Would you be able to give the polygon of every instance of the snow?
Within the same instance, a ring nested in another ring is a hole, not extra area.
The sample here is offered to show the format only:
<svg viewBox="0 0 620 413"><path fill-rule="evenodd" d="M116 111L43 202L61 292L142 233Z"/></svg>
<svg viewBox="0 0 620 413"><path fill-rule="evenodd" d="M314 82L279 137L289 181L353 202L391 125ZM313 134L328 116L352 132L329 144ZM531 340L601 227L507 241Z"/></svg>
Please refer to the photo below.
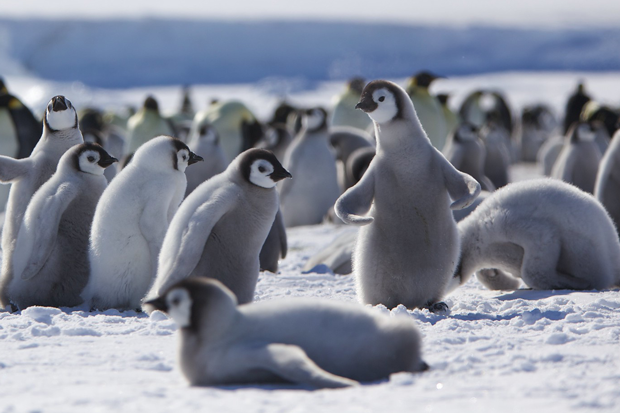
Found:
<svg viewBox="0 0 620 413"><path fill-rule="evenodd" d="M176 364L176 324L161 312L147 314L112 310L90 313L74 309L32 307L17 313L0 312L0 413L27 412L205 412L427 412L544 411L620 411L620 296L617 290L597 291L545 291L519 290L512 292L488 291L473 278L445 299L451 310L448 315L436 315L424 310L374 308L387 316L415 318L423 338L423 357L432 369L421 374L397 373L385 381L342 390L311 390L294 386L233 386L201 388L187 386ZM355 303L355 280L350 276L337 276L328 272L301 274L305 260L343 232L352 230L347 226L320 225L289 230L289 256L281 262L281 274L261 273L256 293L256 301L273 300L285 297L318 297ZM520 73L452 78L436 86L457 91L457 100L475 85L502 86L516 108L537 99L549 102L557 111L578 78L585 78L593 96L616 103L620 82L619 73L522 74ZM163 99L163 109L172 109L179 101L179 88L112 90L84 88L82 93L75 92L71 84L45 82L31 78L8 76L7 85L18 96L29 96L31 89L40 90L45 97L28 102L37 107L55 91L65 93L78 109L86 103L138 103L148 91ZM209 96L242 97L264 118L277 102L277 95L267 95L260 85L204 86L194 88L194 99L206 103ZM305 104L328 103L332 95L340 91L343 85L327 81L313 89L290 93L291 100ZM516 165L511 174L517 180L538 176L539 172L533 165Z"/></svg>

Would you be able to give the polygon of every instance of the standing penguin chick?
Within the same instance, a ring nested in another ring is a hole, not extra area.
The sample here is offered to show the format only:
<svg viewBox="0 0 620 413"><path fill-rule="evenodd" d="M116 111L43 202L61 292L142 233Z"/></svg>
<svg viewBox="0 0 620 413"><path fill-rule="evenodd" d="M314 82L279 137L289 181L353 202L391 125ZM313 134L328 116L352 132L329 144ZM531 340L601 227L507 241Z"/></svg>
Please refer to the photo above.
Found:
<svg viewBox="0 0 620 413"><path fill-rule="evenodd" d="M477 278L490 289L514 289L518 287L521 279L530 287L536 289L603 289L620 283L620 243L612 221L602 205L592 196L573 186L555 179L545 178L509 184L490 195L476 210L458 224L462 242L461 262L455 275L455 281L461 285L475 272L481 270Z"/></svg>
<svg viewBox="0 0 620 413"><path fill-rule="evenodd" d="M10 157L0 156L0 181L12 184L8 200L2 236L2 248L3 254L0 284L0 304L4 307L8 305L7 288L13 277L13 253L16 241L25 211L32 196L44 182L48 180L55 171L60 158L68 149L77 144L83 143L82 135L78 127L78 120L77 113L70 101L63 96L55 96L50 101L46 109L42 136L29 157L18 160Z"/></svg>
<svg viewBox="0 0 620 413"><path fill-rule="evenodd" d="M599 165L594 192L594 196L602 203L615 223L617 229L620 229L620 130L615 134Z"/></svg>
<svg viewBox="0 0 620 413"><path fill-rule="evenodd" d="M467 123L461 123L454 132L449 135L448 140L444 148L443 153L453 166L462 172L469 174L481 184L482 190L489 191L493 191L495 187L488 177L485 176L484 169L486 150L484 144L479 137L477 128L471 124Z"/></svg>
<svg viewBox="0 0 620 413"><path fill-rule="evenodd" d="M225 171L204 183L188 196L173 219L163 242L156 279L148 297L160 296L174 283L188 277L200 276L218 279L234 292L240 303L252 302L259 271L259 254L275 219L278 208L278 195L275 187L277 182L291 176L270 151L259 149L249 149L235 158Z"/></svg>
<svg viewBox="0 0 620 413"><path fill-rule="evenodd" d="M188 145L199 155L203 157L205 161L186 171L187 185L185 196L189 195L191 192L203 182L220 173L226 169L227 163L225 155L219 143L219 136L215 128L207 124L203 124L194 134L189 137Z"/></svg>
<svg viewBox="0 0 620 413"><path fill-rule="evenodd" d="M108 308L127 309L140 309L141 300L151 284L157 268L157 258L168 226L183 199L186 185L185 168L203 159L195 154L180 140L166 136L161 136L148 141L138 149L130 162L115 178L103 193L95 211L89 251L91 270L90 280L82 295L84 299L91 307L103 310Z"/></svg>
<svg viewBox="0 0 620 413"><path fill-rule="evenodd" d="M553 167L551 176L573 184L586 192L593 193L599 163L602 157L600 150L595 141L595 133L588 123L583 122L574 125L565 141L564 146L557 159Z"/></svg>
<svg viewBox="0 0 620 413"><path fill-rule="evenodd" d="M57 171L33 196L27 208L14 251L14 276L9 286L9 299L20 309L34 305L60 307L71 307L81 304L80 294L87 283L90 271L88 260L88 243L92 220L97 203L107 184L107 180L103 174L105 169L117 161L98 145L87 143L74 146L60 158Z"/></svg>
<svg viewBox="0 0 620 413"><path fill-rule="evenodd" d="M338 177L335 158L329 146L326 113L323 108L314 108L305 111L302 116L303 129L288 148L284 162L284 165L296 178L283 182L280 189L281 209L286 227L320 224L323 218L341 193L338 183Z"/></svg>
<svg viewBox="0 0 620 413"><path fill-rule="evenodd" d="M430 142L420 124L412 103L403 89L392 82L377 79L366 86L357 107L368 113L375 123L377 142L377 152L361 180L342 195L335 205L336 214L347 224L362 225L353 257L353 267L356 278L358 295L362 303L375 305L381 303L391 308L404 303L408 308L428 307L436 311L446 310L446 305L438 302L442 297L457 264L460 248L458 232L450 209L461 209L472 203L480 192L480 185L471 177L456 170Z"/></svg>
<svg viewBox="0 0 620 413"><path fill-rule="evenodd" d="M256 383L291 383L318 388L336 388L385 379L395 372L420 372L429 368L421 358L421 346L419 334L412 319L408 317L389 317L353 304L313 299L286 299L237 306L234 294L217 280L201 279L185 280L170 287L158 298L145 304L151 308L167 312L180 327L179 365L189 384L205 386Z"/></svg>

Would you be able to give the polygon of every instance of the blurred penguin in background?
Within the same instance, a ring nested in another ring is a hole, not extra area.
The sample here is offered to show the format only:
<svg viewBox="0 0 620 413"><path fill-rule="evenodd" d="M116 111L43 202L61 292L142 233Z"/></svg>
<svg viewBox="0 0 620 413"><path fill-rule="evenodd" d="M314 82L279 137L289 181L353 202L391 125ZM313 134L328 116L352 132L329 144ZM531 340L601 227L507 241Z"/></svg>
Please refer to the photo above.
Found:
<svg viewBox="0 0 620 413"><path fill-rule="evenodd" d="M484 168L486 153L484 142L480 139L478 130L474 125L467 123L461 123L454 132L449 135L443 153L450 163L461 172L468 174L480 183L482 190L489 191L496 190L490 179L484 175Z"/></svg>
<svg viewBox="0 0 620 413"><path fill-rule="evenodd" d="M563 125L563 135L566 135L573 123L578 122L584 106L592 99L585 91L583 82L581 80L578 84L576 89L567 101L565 108L565 115Z"/></svg>
<svg viewBox="0 0 620 413"><path fill-rule="evenodd" d="M128 127L128 137L127 135L128 144L127 153L133 153L143 144L155 137L160 135L175 136L175 131L170 122L160 115L158 101L152 96L148 96L145 100L142 108L137 113L130 117L127 123Z"/></svg>
<svg viewBox="0 0 620 413"><path fill-rule="evenodd" d="M498 91L484 90L477 90L469 94L460 106L459 113L462 121L468 122L480 128L486 123L489 116L493 116L497 124L506 129L509 137L512 136L514 125L510 108L502 93Z"/></svg>
<svg viewBox="0 0 620 413"><path fill-rule="evenodd" d="M593 194L599 164L602 157L598 146L595 142L595 132L589 124L584 122L580 122L573 125L566 138L564 146L557 159L553 167L551 176L572 184L586 192Z"/></svg>
<svg viewBox="0 0 620 413"><path fill-rule="evenodd" d="M192 122L195 115L195 109L194 111L190 95L190 86L184 86L182 90L182 101L179 110L167 118L173 123L173 124L178 136L175 136L183 141L186 141L191 128Z"/></svg>
<svg viewBox="0 0 620 413"><path fill-rule="evenodd" d="M620 119L620 109L610 107L606 105L602 105L594 101L589 101L584 107L581 114L581 121L585 121L590 123L594 126L595 122L603 125L607 131L609 137L613 136L618 127L618 122Z"/></svg>
<svg viewBox="0 0 620 413"><path fill-rule="evenodd" d="M616 226L616 230L620 232L620 129L615 134L610 144L599 165L595 186L594 195L605 207Z"/></svg>
<svg viewBox="0 0 620 413"><path fill-rule="evenodd" d="M10 94L2 78L0 76L0 155L21 159L29 156L36 145L42 133L42 126L41 122L37 121L31 111L16 97ZM4 211L10 189L10 185L0 185L0 212Z"/></svg>
<svg viewBox="0 0 620 413"><path fill-rule="evenodd" d="M441 105L438 99L430 94L429 88L433 81L441 77L433 74L427 71L421 71L409 79L406 91L413 103L414 108L423 128L434 147L441 151L446 141L447 135L447 126L444 117Z"/></svg>
<svg viewBox="0 0 620 413"><path fill-rule="evenodd" d="M504 126L496 113L489 115L485 125L481 130L480 134L484 142L486 153L484 164L484 175L490 179L495 188L499 188L509 183L509 168L512 160L511 149L511 142L509 133Z"/></svg>
<svg viewBox="0 0 620 413"><path fill-rule="evenodd" d="M94 108L86 108L79 111L78 115L79 121L79 127L83 134L84 141L90 143L96 143L103 147L106 152L116 159L122 159L125 154L126 146L125 135L122 129L115 125L107 123L103 112ZM120 169L116 163L105 168L104 175L109 182L114 178Z"/></svg>
<svg viewBox="0 0 620 413"><path fill-rule="evenodd" d="M203 125L208 124L214 127L217 131L220 138L220 144L226 156L227 163L231 162L237 155L246 150L253 147L263 136L263 131L262 127L254 115L244 103L234 100L223 102L214 99L206 110L197 113L194 118L190 132L190 135L194 136Z"/></svg>
<svg viewBox="0 0 620 413"><path fill-rule="evenodd" d="M527 106L522 109L521 128L521 133L519 137L521 160L525 162L535 162L539 151L542 146L552 135L557 123L553 114L548 106L541 104Z"/></svg>
<svg viewBox="0 0 620 413"><path fill-rule="evenodd" d="M275 156L279 159L284 159L284 156L288 147L293 140L293 137L288 127L283 123L276 123L274 124L267 125L263 138L254 146L257 148L262 149L266 149L274 153Z"/></svg>
<svg viewBox="0 0 620 413"><path fill-rule="evenodd" d="M348 126L360 129L365 130L372 125L372 121L362 112L354 108L359 100L363 89L366 83L365 79L359 77L355 77L350 79L344 92L340 95L334 98L334 106L330 122L330 126Z"/></svg>
<svg viewBox="0 0 620 413"><path fill-rule="evenodd" d="M446 135L449 136L457 127L460 123L459 115L452 111L448 106L448 102L450 95L445 93L436 95L438 100L439 100L443 113L446 126Z"/></svg>

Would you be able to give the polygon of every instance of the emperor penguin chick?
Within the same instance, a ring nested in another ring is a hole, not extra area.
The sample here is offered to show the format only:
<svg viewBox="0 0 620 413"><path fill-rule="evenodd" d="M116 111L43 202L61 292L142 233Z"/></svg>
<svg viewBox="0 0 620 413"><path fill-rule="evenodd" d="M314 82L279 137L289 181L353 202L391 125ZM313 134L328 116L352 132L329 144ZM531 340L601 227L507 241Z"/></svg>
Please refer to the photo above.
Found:
<svg viewBox="0 0 620 413"><path fill-rule="evenodd" d="M187 183L186 196L188 195L203 182L220 173L226 169L227 163L225 155L219 143L219 136L215 128L207 124L204 124L190 135L188 144L196 153L204 158L204 162L198 164L186 171Z"/></svg>
<svg viewBox="0 0 620 413"><path fill-rule="evenodd" d="M83 138L78 126L78 120L77 113L70 101L63 96L55 96L49 102L44 116L42 136L29 157L21 159L16 159L0 155L0 182L11 183L2 236L2 271L0 279L0 303L3 308L10 304L7 295L7 288L13 277L13 253L20 228L26 209L31 198L41 185L49 179L55 171L60 158L72 146L83 143Z"/></svg>
<svg viewBox="0 0 620 413"><path fill-rule="evenodd" d="M367 85L357 106L368 114L374 121L377 140L377 152L361 180L342 195L335 204L336 214L347 224L364 225L360 230L353 257L353 267L360 301L365 304L384 304L390 309L402 303L409 308L428 307L434 311L446 311L446 305L437 302L442 298L457 265L460 249L459 237L451 209L461 209L471 204L480 192L480 184L470 176L460 172L432 145L421 126L412 103L403 89L392 82L377 79Z"/></svg>
<svg viewBox="0 0 620 413"><path fill-rule="evenodd" d="M429 368L421 358L420 336L411 317L390 317L354 304L314 299L285 299L238 305L233 293L218 281L204 278L182 280L165 290L159 298L146 303L147 307L167 312L180 327L179 365L182 372L190 384L207 386L258 383L290 383L317 388L338 388L385 379L395 372L420 372Z"/></svg>
<svg viewBox="0 0 620 413"><path fill-rule="evenodd" d="M495 187L488 177L485 176L484 169L486 150L484 144L480 138L478 129L474 125L467 123L461 123L453 132L448 135L448 139L443 149L443 153L453 166L462 172L469 174L481 184L481 189L487 191L493 191Z"/></svg>
<svg viewBox="0 0 620 413"><path fill-rule="evenodd" d="M583 122L574 124L565 141L564 145L555 162L553 167L551 176L573 184L586 192L593 193L599 164L602 157L600 150L595 140L595 132L588 123Z"/></svg>
<svg viewBox="0 0 620 413"><path fill-rule="evenodd" d="M280 190L281 209L286 227L319 224L337 199L341 192L338 182L338 176L335 157L329 144L329 137L327 127L327 113L321 108L316 108L305 111L302 117L303 128L288 148L285 156L284 165L296 178L282 182Z"/></svg>
<svg viewBox="0 0 620 413"><path fill-rule="evenodd" d="M186 198L173 219L163 242L156 279L148 297L160 296L174 283L188 277L210 277L220 281L234 292L240 303L252 302L259 273L259 254L278 212L278 195L275 187L277 182L291 176L270 151L259 149L250 149L237 156L225 171L202 184Z"/></svg>
<svg viewBox="0 0 620 413"><path fill-rule="evenodd" d="M512 183L494 192L474 211L457 225L463 242L461 257L454 281L461 285L477 270L478 279L490 289L517 289L521 280L534 289L601 289L620 284L620 243L612 221L602 205L591 195L571 185L556 179L546 178Z"/></svg>
<svg viewBox="0 0 620 413"><path fill-rule="evenodd" d="M81 304L80 293L86 285L89 277L88 242L94 212L98 201L107 184L107 179L103 174L105 169L117 161L98 145L86 143L75 146L67 151L60 159L56 173L34 194L27 208L14 251L13 281L9 284L9 299L20 309L34 305L60 307L71 307Z"/></svg>
<svg viewBox="0 0 620 413"><path fill-rule="evenodd" d="M600 163L595 186L594 195L605 207L616 225L617 230L620 229L620 130L614 136Z"/></svg>
<svg viewBox="0 0 620 413"><path fill-rule="evenodd" d="M156 274L158 256L167 228L184 196L186 185L185 168L203 159L195 154L180 140L167 136L161 136L150 140L138 148L130 163L118 174L103 193L95 211L89 251L91 274L89 282L83 293L84 300L93 308L102 310L112 308L124 310L140 308L141 302Z"/></svg>

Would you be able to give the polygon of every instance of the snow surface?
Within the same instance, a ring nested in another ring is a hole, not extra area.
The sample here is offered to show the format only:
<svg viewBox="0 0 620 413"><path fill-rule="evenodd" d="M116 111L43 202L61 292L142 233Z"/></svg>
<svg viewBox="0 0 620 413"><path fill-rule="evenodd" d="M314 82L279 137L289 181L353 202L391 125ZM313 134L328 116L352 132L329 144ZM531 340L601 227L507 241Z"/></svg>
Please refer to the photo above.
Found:
<svg viewBox="0 0 620 413"><path fill-rule="evenodd" d="M432 369L420 374L398 373L384 381L349 389L313 391L293 386L233 386L209 388L188 387L176 365L176 326L160 311L150 315L113 311L91 313L61 309L34 307L15 314L0 311L0 413L27 412L304 412L485 412L500 408L502 412L620 411L620 296L617 290L593 292L519 290L514 292L487 291L474 278L445 299L452 312L444 317L421 310L374 308L389 315L414 317L423 336L423 357ZM305 260L349 227L322 225L289 230L289 256L281 262L281 274L261 273L255 300L270 300L293 296L318 297L351 302L356 300L353 277L323 273L301 274ZM462 92L476 84L504 85L512 102L518 107L533 98L547 100L557 109L578 78L585 77L594 95L603 99L617 99L620 74L596 75L574 73L559 75L508 74L445 80ZM23 78L9 78L7 82L13 93L38 91L43 97L29 101L48 100L51 91L64 92L78 108L89 99L106 103L139 102L147 89L109 91L94 89L76 93L71 84L54 84ZM203 101L213 93L243 98L264 117L277 100L275 95L266 95L264 85L242 86L201 86L193 91ZM315 90L292 93L291 100L305 104L326 103L343 86L325 82ZM540 173L533 165L517 165L511 173L516 180L530 178ZM156 88L156 95L169 98L162 107L176 107L178 88Z"/></svg>

